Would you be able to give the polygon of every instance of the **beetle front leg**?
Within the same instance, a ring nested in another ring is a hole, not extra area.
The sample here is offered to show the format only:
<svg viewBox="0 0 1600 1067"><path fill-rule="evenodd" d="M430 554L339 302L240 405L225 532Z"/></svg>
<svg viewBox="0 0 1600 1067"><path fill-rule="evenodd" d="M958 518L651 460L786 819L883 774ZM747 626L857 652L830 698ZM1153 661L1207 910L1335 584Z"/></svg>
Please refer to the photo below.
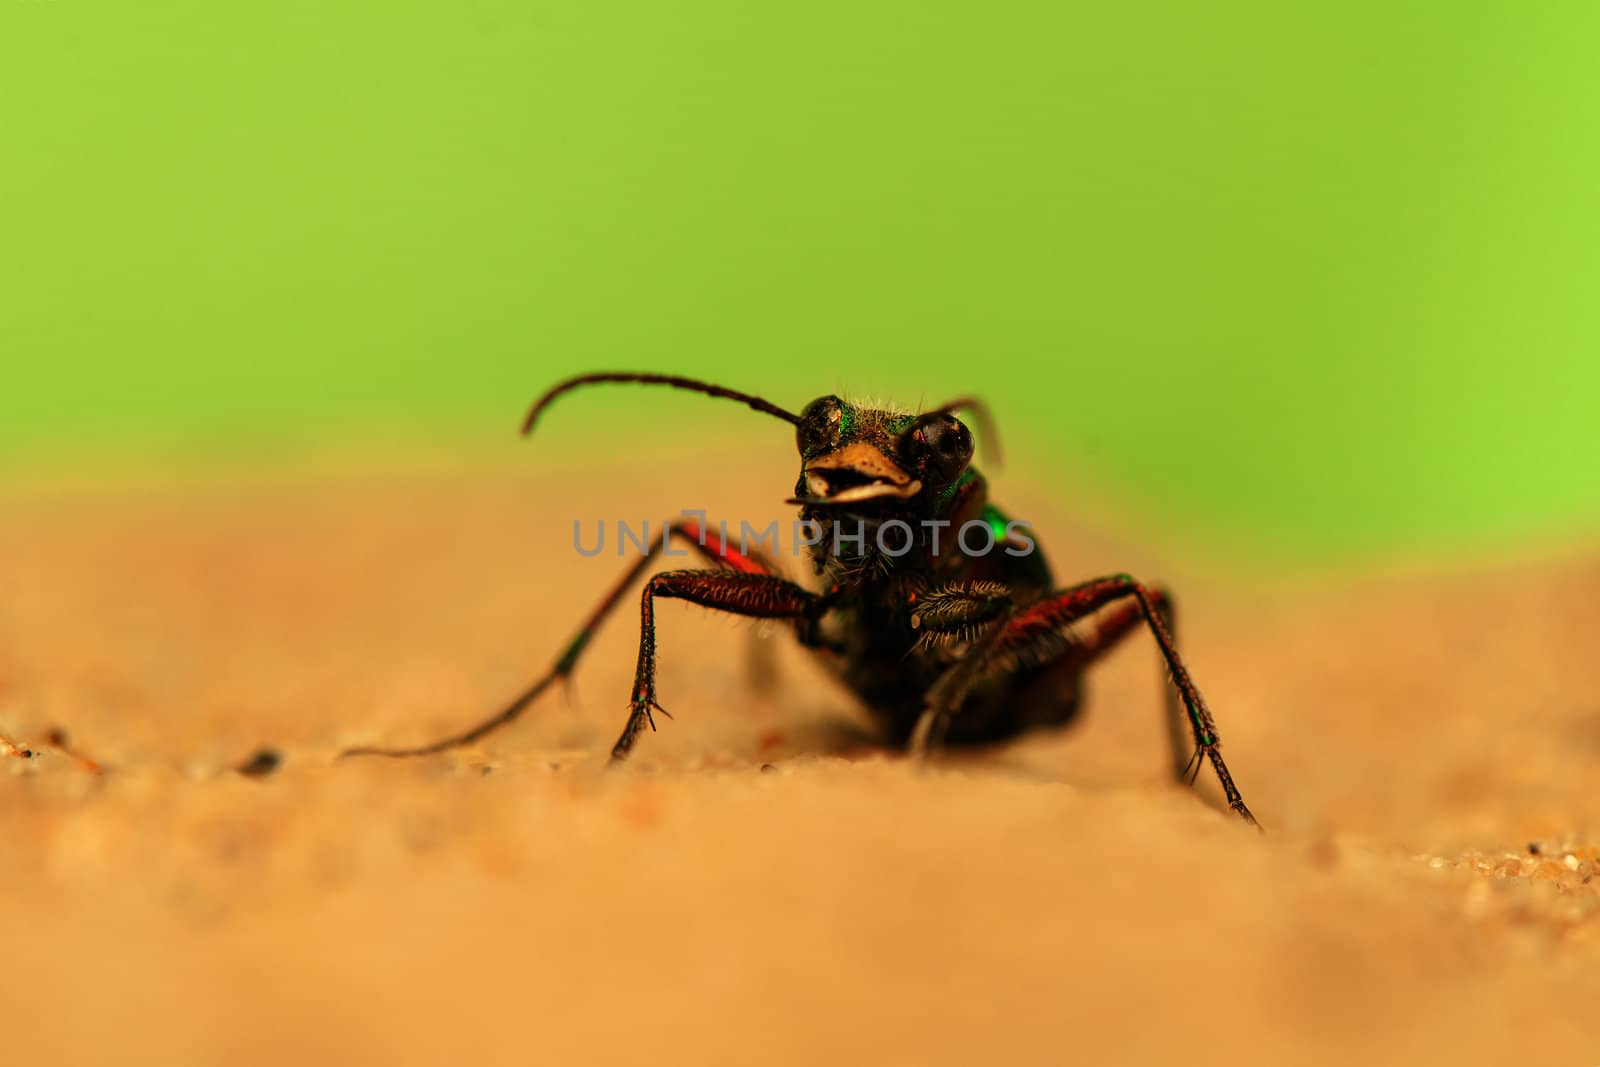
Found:
<svg viewBox="0 0 1600 1067"><path fill-rule="evenodd" d="M705 607L752 618L814 619L826 609L825 599L785 579L773 575L719 571L685 570L657 573L646 586L641 597L641 632L637 667L627 723L612 751L613 762L625 759L639 734L647 727L655 731L654 711L670 716L657 701L655 690L655 641L654 600L658 597L686 600Z"/></svg>
<svg viewBox="0 0 1600 1067"><path fill-rule="evenodd" d="M967 647L961 659L951 666L928 692L926 707L912 731L908 747L914 757L921 758L941 745L951 719L985 658L989 646L1001 631L1001 622L1013 612L1010 591L998 583L978 581L941 587L912 597L912 626L922 632L918 643L928 649L964 643Z"/></svg>

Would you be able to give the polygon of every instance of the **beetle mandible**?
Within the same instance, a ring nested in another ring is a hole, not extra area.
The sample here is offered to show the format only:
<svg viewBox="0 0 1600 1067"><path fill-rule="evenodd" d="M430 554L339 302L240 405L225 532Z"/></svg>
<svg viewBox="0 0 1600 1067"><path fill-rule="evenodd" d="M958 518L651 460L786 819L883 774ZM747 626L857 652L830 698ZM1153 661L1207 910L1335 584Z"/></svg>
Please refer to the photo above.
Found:
<svg viewBox="0 0 1600 1067"><path fill-rule="evenodd" d="M522 425L525 436L555 398L596 382L665 385L736 401L795 425L802 470L790 503L799 506L821 592L790 582L761 552L735 547L691 517L675 521L589 615L548 672L498 714L463 732L417 748L353 748L344 755L418 756L465 745L514 720L552 684L571 675L595 631L673 536L705 555L713 569L668 570L649 577L642 594L640 644L627 721L610 757L622 761L661 708L655 690L655 600L679 599L740 616L789 621L800 643L822 657L865 706L890 742L919 754L938 746L1000 742L1033 728L1065 724L1078 712L1084 670L1141 625L1150 629L1170 677L1169 714L1174 772L1191 783L1203 760L1211 763L1231 810L1256 825L1221 755L1214 717L1176 650L1171 594L1121 573L1059 588L1032 538L988 500L986 480L973 465L974 437L955 412L970 412L985 432L991 423L982 402L967 396L917 414L863 407L831 395L813 401L796 415L759 397L690 378L650 373L606 372L576 376L552 387L532 405ZM962 530L972 524L989 532L988 551L971 551Z"/></svg>

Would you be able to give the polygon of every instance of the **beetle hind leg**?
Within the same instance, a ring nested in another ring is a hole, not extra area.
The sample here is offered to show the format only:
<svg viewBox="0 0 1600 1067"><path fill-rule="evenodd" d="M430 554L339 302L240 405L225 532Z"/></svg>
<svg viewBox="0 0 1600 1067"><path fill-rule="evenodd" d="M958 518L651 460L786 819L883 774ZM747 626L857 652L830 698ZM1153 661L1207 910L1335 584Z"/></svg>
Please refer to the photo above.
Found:
<svg viewBox="0 0 1600 1067"><path fill-rule="evenodd" d="M648 552L626 571L580 626L551 667L518 696L496 713L467 729L430 743L409 747L361 747L345 750L340 757L371 755L398 758L425 756L470 744L514 721L557 680L569 685L573 672L595 633L619 604L629 587L640 578L664 549L663 539L653 543ZM729 571L742 574L773 575L775 570L772 564L760 554L736 549L721 534L714 534L697 521L680 519L669 524L665 536L680 539L710 561Z"/></svg>

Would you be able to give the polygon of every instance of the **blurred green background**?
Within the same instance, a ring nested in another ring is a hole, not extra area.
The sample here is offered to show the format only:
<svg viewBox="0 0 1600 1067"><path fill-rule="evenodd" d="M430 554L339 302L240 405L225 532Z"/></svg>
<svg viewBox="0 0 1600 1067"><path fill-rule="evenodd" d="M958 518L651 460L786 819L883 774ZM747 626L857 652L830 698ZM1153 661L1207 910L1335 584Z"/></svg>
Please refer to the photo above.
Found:
<svg viewBox="0 0 1600 1067"><path fill-rule="evenodd" d="M833 389L912 402L973 390L991 399L1030 476L1097 486L1167 529L1226 546L1234 556L1309 561L1478 549L1591 532L1600 518L1593 412L1599 399L1600 4L1164 2L1137 5L886 3L588 3L0 0L0 468L37 475L63 464L179 464L329 450L371 438L507 443L525 402L559 375L590 368L654 369L709 376L794 407ZM711 424L757 446L777 429L736 408L618 389L564 404L546 447L590 446L648 407L674 435Z"/></svg>

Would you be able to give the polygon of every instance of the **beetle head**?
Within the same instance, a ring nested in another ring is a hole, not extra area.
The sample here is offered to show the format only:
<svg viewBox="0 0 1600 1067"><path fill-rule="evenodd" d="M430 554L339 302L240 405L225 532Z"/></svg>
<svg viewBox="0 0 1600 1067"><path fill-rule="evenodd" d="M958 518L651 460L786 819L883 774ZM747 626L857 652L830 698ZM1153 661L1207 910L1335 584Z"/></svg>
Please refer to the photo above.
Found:
<svg viewBox="0 0 1600 1067"><path fill-rule="evenodd" d="M926 490L940 491L959 479L972 459L973 441L970 431L948 409L914 415L857 407L831 395L814 400L801 413L796 424L797 445L803 465L793 502L811 507L839 507L912 501Z"/></svg>

